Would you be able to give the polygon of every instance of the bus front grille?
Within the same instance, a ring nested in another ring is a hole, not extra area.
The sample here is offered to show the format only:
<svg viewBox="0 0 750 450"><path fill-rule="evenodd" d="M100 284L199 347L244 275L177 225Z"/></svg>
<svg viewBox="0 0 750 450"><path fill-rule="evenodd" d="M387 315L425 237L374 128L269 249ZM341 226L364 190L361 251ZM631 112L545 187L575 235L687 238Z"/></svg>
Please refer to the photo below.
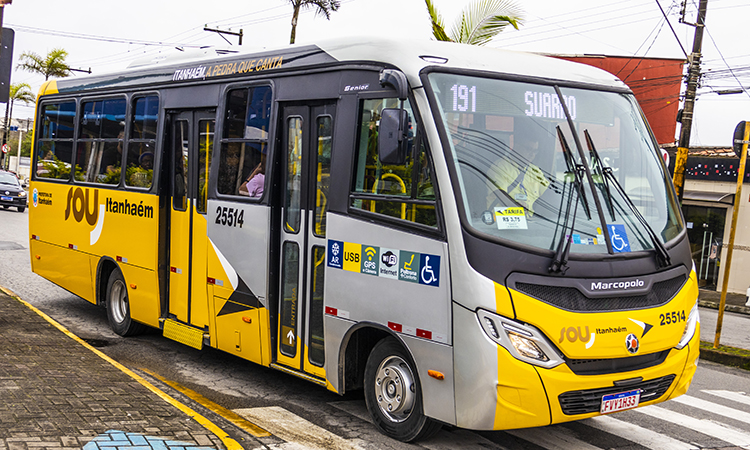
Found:
<svg viewBox="0 0 750 450"><path fill-rule="evenodd" d="M611 387L577 391L572 391L561 394L558 397L562 411L567 415L575 415L591 413L600 411L602 397L606 395L635 390L641 390L640 403L655 400L659 398L666 393L675 378L674 373L660 378L645 381L625 387Z"/></svg>
<svg viewBox="0 0 750 450"><path fill-rule="evenodd" d="M653 287L649 292L640 295L597 298L590 298L574 287L534 284L519 281L515 283L516 289L530 296L562 309L579 312L598 312L632 310L660 306L670 301L679 291L687 279L684 275L654 283Z"/></svg>
<svg viewBox="0 0 750 450"><path fill-rule="evenodd" d="M598 375L616 373L639 370L658 365L663 363L671 350L669 349L663 351L649 354L619 358L595 359L564 359L571 371L578 375Z"/></svg>

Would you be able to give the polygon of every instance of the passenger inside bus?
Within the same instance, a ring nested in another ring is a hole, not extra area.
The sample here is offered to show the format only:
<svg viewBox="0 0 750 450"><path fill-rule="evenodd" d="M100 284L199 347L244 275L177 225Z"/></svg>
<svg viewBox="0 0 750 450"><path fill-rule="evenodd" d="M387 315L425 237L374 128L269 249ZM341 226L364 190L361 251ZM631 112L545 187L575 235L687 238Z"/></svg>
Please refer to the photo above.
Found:
<svg viewBox="0 0 750 450"><path fill-rule="evenodd" d="M264 179L266 159L266 155L262 153L260 162L246 179L246 181L240 186L239 191L240 194L255 198L261 197L264 189Z"/></svg>
<svg viewBox="0 0 750 450"><path fill-rule="evenodd" d="M508 197L515 203L526 208L532 215L534 210L534 204L544 193L551 183L541 168L539 160L549 155L544 151L540 157L539 152L546 149L540 148L540 135L547 135L546 129L528 117L515 117L511 147L506 146L506 151L501 152L496 162L490 167L488 174L495 187L499 190L491 194L488 199L490 209L496 206L501 196Z"/></svg>

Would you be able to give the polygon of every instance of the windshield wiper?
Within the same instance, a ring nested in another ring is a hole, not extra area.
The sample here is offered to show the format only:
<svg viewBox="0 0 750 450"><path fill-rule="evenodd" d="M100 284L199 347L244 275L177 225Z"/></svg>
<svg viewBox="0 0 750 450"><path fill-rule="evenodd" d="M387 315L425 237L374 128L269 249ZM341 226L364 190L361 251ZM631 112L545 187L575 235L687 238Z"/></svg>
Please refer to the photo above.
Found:
<svg viewBox="0 0 750 450"><path fill-rule="evenodd" d="M604 165L596 149L592 139L587 129L584 132L584 133L589 151L590 157L593 162L593 168L596 173L596 176L600 179L600 183L597 183L602 195L605 199L606 203L613 222L616 220L614 206L610 189L608 179L604 174Z"/></svg>
<svg viewBox="0 0 750 450"><path fill-rule="evenodd" d="M558 242L555 256L549 268L549 272L554 273L559 273L564 275L567 269L568 257L572 240L568 234L568 230L574 230L579 200L583 202L585 212L590 221L591 217L582 183L582 178L580 172L584 170L583 166L576 165L570 149L559 126L556 127L558 138L561 144L567 167L564 177L563 196L565 193L565 188L568 184L568 180L571 179L575 185L569 192L564 216L564 220L560 238ZM577 193L576 200L572 215L570 213L574 187ZM569 219L572 223L568 228Z"/></svg>
<svg viewBox="0 0 750 450"><path fill-rule="evenodd" d="M615 176L611 167L604 167L587 129L584 132L591 155L595 162L595 169L599 169L604 183L602 190L606 190L606 199L614 222L614 207L610 190L607 181L611 181L620 195L646 231L649 236L656 253L657 261L659 267L668 267L671 263L671 258L665 246L652 228L626 193L624 189Z"/></svg>

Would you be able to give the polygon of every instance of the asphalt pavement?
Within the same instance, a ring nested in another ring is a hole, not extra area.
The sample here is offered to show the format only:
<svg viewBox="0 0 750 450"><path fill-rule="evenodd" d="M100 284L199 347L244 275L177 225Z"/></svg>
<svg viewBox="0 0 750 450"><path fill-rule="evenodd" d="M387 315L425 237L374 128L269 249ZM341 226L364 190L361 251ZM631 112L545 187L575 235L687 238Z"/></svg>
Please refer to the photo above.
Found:
<svg viewBox="0 0 750 450"><path fill-rule="evenodd" d="M268 448L268 442L238 431L223 417L172 390L147 374L135 372L121 365L75 335L31 305L0 288L0 335L3 345L0 355L0 444L0 450L120 449L141 450L155 450ZM743 295L728 295L726 308L737 314L750 314ZM705 308L718 308L718 294L710 291L701 291L700 305ZM730 364L718 353L703 349L700 357Z"/></svg>
<svg viewBox="0 0 750 450"><path fill-rule="evenodd" d="M239 435L220 417L170 393L151 380L122 366L73 334L32 306L0 289L0 339L3 343L0 357L0 450L120 449L143 450L182 450L233 449L265 447L262 443L247 435ZM232 430L233 436L224 430Z"/></svg>

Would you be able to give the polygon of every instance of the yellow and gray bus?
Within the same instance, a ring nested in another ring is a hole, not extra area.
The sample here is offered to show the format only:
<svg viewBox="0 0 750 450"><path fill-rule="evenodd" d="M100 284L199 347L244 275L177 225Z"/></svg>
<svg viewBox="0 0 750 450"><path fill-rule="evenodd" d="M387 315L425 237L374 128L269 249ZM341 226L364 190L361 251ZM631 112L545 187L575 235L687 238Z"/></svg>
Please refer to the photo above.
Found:
<svg viewBox="0 0 750 450"><path fill-rule="evenodd" d="M199 349L210 347L310 381L339 394L362 388L374 424L386 434L405 442L426 437L446 424L480 431L551 425L664 401L687 392L699 355L698 290L683 218L655 140L630 89L614 76L594 68L541 56L445 43L353 39L250 53L221 53L205 50L137 62L119 73L50 81L42 87L37 103L29 224L31 262L35 272L88 301L105 306L112 329L123 337L157 327L165 336Z"/></svg>

